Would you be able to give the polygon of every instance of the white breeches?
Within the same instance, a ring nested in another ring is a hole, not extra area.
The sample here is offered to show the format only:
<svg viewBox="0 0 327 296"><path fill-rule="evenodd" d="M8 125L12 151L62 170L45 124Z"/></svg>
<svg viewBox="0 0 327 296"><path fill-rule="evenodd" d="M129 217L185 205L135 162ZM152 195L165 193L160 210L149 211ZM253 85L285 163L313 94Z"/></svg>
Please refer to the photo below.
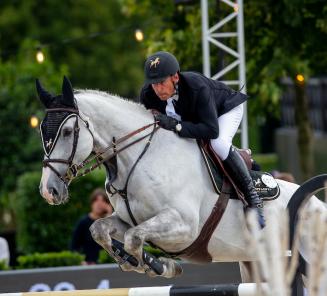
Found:
<svg viewBox="0 0 327 296"><path fill-rule="evenodd" d="M218 138L211 140L211 145L212 147L222 160L226 159L229 153L230 148L232 144L233 137L234 137L237 131L243 116L243 104L240 104L228 112L224 114L218 118L219 134Z"/></svg>

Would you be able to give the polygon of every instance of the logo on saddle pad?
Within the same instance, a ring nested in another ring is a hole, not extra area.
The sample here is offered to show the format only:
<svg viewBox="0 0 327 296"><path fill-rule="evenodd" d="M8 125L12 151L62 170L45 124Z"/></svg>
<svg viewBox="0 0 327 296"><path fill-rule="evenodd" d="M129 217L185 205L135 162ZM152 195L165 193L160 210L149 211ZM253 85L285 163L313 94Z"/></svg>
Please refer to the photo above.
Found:
<svg viewBox="0 0 327 296"><path fill-rule="evenodd" d="M160 58L158 57L156 57L155 60L149 60L151 61L150 66L151 69L154 65L154 68L158 67L156 66L160 64Z"/></svg>
<svg viewBox="0 0 327 296"><path fill-rule="evenodd" d="M263 174L261 177L261 179L264 185L265 185L269 188L273 189L277 187L278 185L276 181L273 177L274 176L272 176L268 174Z"/></svg>

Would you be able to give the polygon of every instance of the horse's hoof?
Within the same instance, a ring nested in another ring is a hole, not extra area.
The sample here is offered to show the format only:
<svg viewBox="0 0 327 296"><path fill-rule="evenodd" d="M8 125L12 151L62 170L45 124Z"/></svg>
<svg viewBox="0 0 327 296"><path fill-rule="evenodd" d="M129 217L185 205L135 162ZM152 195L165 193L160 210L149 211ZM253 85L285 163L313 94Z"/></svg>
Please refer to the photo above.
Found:
<svg viewBox="0 0 327 296"><path fill-rule="evenodd" d="M134 267L128 263L124 263L124 264L119 265L119 267L123 272L134 271L135 269L135 267Z"/></svg>
<svg viewBox="0 0 327 296"><path fill-rule="evenodd" d="M139 265L136 267L133 266L127 262L126 263L119 265L120 269L124 272L127 272L134 271L138 273L142 273L142 274L146 273L146 268L145 270L144 266Z"/></svg>
<svg viewBox="0 0 327 296"><path fill-rule="evenodd" d="M170 278L180 276L183 272L183 270L180 264L176 261L175 260L163 257L160 257L159 260L164 263L165 270L163 274L161 275L167 278Z"/></svg>
<svg viewBox="0 0 327 296"><path fill-rule="evenodd" d="M152 270L148 270L147 272L146 270L146 274L150 277L153 278L159 276L159 275Z"/></svg>
<svg viewBox="0 0 327 296"><path fill-rule="evenodd" d="M177 262L176 261L174 262L175 276L181 276L183 272L182 266Z"/></svg>

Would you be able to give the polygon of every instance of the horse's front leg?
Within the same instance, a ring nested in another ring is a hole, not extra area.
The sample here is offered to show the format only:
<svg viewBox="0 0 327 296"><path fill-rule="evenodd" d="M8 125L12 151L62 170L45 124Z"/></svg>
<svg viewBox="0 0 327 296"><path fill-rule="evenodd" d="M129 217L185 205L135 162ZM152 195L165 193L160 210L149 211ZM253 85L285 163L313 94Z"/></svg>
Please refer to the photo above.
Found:
<svg viewBox="0 0 327 296"><path fill-rule="evenodd" d="M116 261L120 266L123 271L136 271L141 273L145 273L145 269L141 266L135 267L126 262L121 265L112 248L112 238L113 238L121 242L125 241L124 240L124 235L126 231L131 227L124 222L117 216L114 214L111 216L107 217L96 220L91 226L90 229L91 234L94 240L106 250Z"/></svg>
<svg viewBox="0 0 327 296"><path fill-rule="evenodd" d="M179 212L175 209L165 209L155 216L133 228L128 229L125 234L124 247L126 251L137 258L141 265L144 264L142 256L144 242L149 241L153 242L155 244L174 247L178 246L184 246L191 243L192 239L192 226L184 220ZM160 275L169 278L182 274L182 268L175 260L167 258L159 258L164 266L164 272ZM164 242L164 244L160 244L160 242ZM178 250L184 249L182 247Z"/></svg>

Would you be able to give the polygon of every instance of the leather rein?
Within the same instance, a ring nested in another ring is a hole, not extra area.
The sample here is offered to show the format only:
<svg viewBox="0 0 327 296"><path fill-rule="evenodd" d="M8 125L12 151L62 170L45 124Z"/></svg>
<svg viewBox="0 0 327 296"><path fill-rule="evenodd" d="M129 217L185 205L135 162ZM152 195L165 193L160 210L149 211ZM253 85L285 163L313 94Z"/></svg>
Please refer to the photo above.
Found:
<svg viewBox="0 0 327 296"><path fill-rule="evenodd" d="M149 137L149 138L143 150L132 167L129 173L123 190L117 190L116 188L114 193L110 192L111 194L120 193L124 194L127 190L128 181L137 164L147 150L155 133L159 128L156 121L153 122L133 131L118 139L113 138L112 143L101 151L92 154L79 164L74 164L73 159L75 155L78 143L80 129L78 123L78 118L80 118L85 124L88 130L94 139L94 137L89 127L88 122L81 117L78 110L70 108L54 108L50 109L46 109L46 112L68 112L76 114L76 120L74 124L73 133L74 137L72 150L68 159L51 159L47 156L48 158L43 160L43 167L49 167L59 178L66 186L74 179L78 177L84 176L99 167L105 162L113 158L123 151L137 143ZM152 129L149 133L134 140L117 150L117 145L121 144L136 135L150 128L152 126ZM67 164L68 168L65 175L60 174L57 169L55 169L51 163L60 163ZM108 153L112 148L113 152L108 154ZM134 217L131 215L133 222L135 221ZM125 200L127 199L127 193ZM129 206L128 208L130 212Z"/></svg>

